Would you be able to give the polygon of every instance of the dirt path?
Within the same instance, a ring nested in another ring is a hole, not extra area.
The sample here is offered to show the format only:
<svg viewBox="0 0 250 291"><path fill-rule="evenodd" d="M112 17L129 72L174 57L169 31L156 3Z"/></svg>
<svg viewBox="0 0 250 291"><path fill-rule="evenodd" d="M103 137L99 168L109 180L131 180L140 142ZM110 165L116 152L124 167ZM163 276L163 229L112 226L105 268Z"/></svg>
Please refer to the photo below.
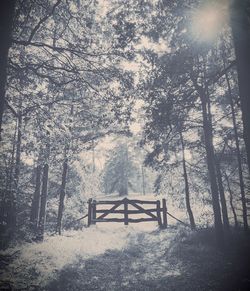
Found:
<svg viewBox="0 0 250 291"><path fill-rule="evenodd" d="M167 291L203 291L238 291L249 290L250 283L249 262L247 254L250 253L250 239L241 233L236 234L228 239L228 247L225 253L221 253L216 250L214 240L214 235L210 229L193 232L181 227L175 227L164 230L141 231L130 228L120 228L107 234L106 229L93 229L82 233L77 233L73 236L53 237L41 244L31 244L19 258L20 264L15 263L14 272L11 273L16 284L1 290L83 291L99 290L110 291ZM27 260L25 266L23 261L27 252L33 260ZM49 268L44 272L45 265ZM47 276L50 271L52 276ZM49 246L53 247L50 251ZM87 233L89 238L87 242ZM60 260L63 255L63 261Z"/></svg>
<svg viewBox="0 0 250 291"><path fill-rule="evenodd" d="M61 272L58 278L48 286L46 290L89 290L162 290L162 286L161 278L174 277L179 276L182 269L181 262L174 260L167 260L167 252L171 247L171 243L176 233L176 230L168 230L166 231L156 231L150 234L144 233L140 233L132 238L128 246L121 251L108 251L103 255L87 260L80 260L75 264L65 267Z"/></svg>
<svg viewBox="0 0 250 291"><path fill-rule="evenodd" d="M64 268L60 273L59 277L50 284L45 290L54 291L69 290L73 290L89 291L93 290L118 291L162 291L166 290L170 291L174 290L179 291L190 290L195 291L210 290L212 291L249 290L250 282L250 277L246 266L249 265L242 249L242 254L236 253L221 254L214 248L210 233L191 235L191 239L187 232L174 229L169 229L164 231L155 231L149 234L141 233L134 237L126 248L121 250L106 251L104 255L97 256L88 260L80 260L75 264L70 265Z"/></svg>

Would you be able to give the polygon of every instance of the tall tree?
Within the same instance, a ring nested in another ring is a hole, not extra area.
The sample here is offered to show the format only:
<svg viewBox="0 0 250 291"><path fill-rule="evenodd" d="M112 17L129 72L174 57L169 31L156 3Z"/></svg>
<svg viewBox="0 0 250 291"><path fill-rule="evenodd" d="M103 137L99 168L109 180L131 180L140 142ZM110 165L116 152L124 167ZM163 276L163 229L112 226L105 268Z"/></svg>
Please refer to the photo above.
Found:
<svg viewBox="0 0 250 291"><path fill-rule="evenodd" d="M213 132L212 121L211 108L210 97L208 93L208 89L206 77L206 71L203 71L204 76L205 76L203 85L199 85L197 79L190 75L195 88L200 97L202 112L203 129L205 145L208 170L210 182L213 209L214 217L214 221L217 243L222 250L224 246L224 240L223 227L221 217L221 212L219 200L219 194L216 176L215 159L214 147L213 142Z"/></svg>
<svg viewBox="0 0 250 291"><path fill-rule="evenodd" d="M135 173L136 169L134 164L129 154L128 147L127 143L119 143L112 152L112 156L107 160L104 171L104 183L106 190L105 192L108 193L118 192L120 196L128 195L129 188L133 190L134 186L132 182L132 178Z"/></svg>
<svg viewBox="0 0 250 291"><path fill-rule="evenodd" d="M235 52L237 65L238 79L241 107L242 111L242 115L244 130L244 138L246 146L248 166L250 172L250 121L249 117L250 107L250 81L249 83L250 75L250 53L249 55L250 47L250 31L249 0L236 1L238 0L231 0L231 25L235 48Z"/></svg>
<svg viewBox="0 0 250 291"><path fill-rule="evenodd" d="M217 178L218 182L218 186L220 198L222 214L223 222L225 231L228 232L229 230L229 223L227 207L226 200L223 183L221 170L220 167L220 162L218 158L217 156L215 162Z"/></svg>
<svg viewBox="0 0 250 291"><path fill-rule="evenodd" d="M36 174L36 178L35 189L32 201L31 209L30 218L31 225L35 233L37 232L38 223L39 219L40 202L41 186L41 179L42 169L41 165L38 164L35 170Z"/></svg>
<svg viewBox="0 0 250 291"><path fill-rule="evenodd" d="M242 207L244 228L247 232L248 228L247 209L246 204L245 189L243 177L243 171L241 157L240 145L236 119L235 106L234 104L232 92L229 78L227 72L226 75L225 74L228 89L228 93L232 115L233 126L235 138L236 150L237 154L238 170L240 187Z"/></svg>
<svg viewBox="0 0 250 291"><path fill-rule="evenodd" d="M64 206L64 202L66 191L66 183L68 167L68 162L67 158L66 158L63 163L63 167L62 178L60 191L59 202L58 210L57 225L57 230L59 234L60 235L61 235L62 223L63 212Z"/></svg>
<svg viewBox="0 0 250 291"><path fill-rule="evenodd" d="M230 204L233 214L235 226L235 228L238 228L238 221L237 216L233 202L233 195L230 185L229 179L227 174L225 172L225 178L227 183L230 199Z"/></svg>
<svg viewBox="0 0 250 291"><path fill-rule="evenodd" d="M48 163L45 163L43 167L42 183L40 209L38 227L38 240L43 240L44 236L45 225L46 219L46 211L47 201L48 185L48 181L49 167Z"/></svg>
<svg viewBox="0 0 250 291"><path fill-rule="evenodd" d="M185 184L185 194L186 206L189 217L191 228L194 229L196 228L194 217L191 207L190 202L190 195L188 178L186 166L185 149L184 141L183 139L183 135L181 131L180 132L180 138L182 150L182 157L183 173Z"/></svg>
<svg viewBox="0 0 250 291"><path fill-rule="evenodd" d="M47 134L45 145L45 149L43 165L42 182L40 200L39 218L38 225L38 233L37 238L38 240L42 240L44 239L44 235L46 220L46 213L48 193L49 173L49 165L51 153L51 139L50 134L48 131Z"/></svg>
<svg viewBox="0 0 250 291"><path fill-rule="evenodd" d="M2 121L5 103L5 95L7 75L8 54L10 46L11 46L12 42L11 38L12 34L13 19L14 15L15 5L16 1L14 0L5 0L1 2L0 23L0 41L1 39L0 46L0 139L1 137L2 125Z"/></svg>

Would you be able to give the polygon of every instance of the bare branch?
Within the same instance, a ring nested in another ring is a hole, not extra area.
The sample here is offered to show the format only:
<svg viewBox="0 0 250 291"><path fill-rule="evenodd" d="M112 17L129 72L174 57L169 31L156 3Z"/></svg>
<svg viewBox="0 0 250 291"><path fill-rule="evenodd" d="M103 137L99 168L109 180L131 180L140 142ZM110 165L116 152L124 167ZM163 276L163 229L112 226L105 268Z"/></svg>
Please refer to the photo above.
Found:
<svg viewBox="0 0 250 291"><path fill-rule="evenodd" d="M34 28L31 33L28 40L28 43L32 43L31 42L34 36L40 27L49 17L53 15L56 8L59 4L60 4L61 0L57 0L57 1L52 8L51 12L45 16L41 19L40 20Z"/></svg>
<svg viewBox="0 0 250 291"><path fill-rule="evenodd" d="M18 113L16 111L9 103L5 98L5 103L8 109L10 109L11 113L16 117L18 117Z"/></svg>

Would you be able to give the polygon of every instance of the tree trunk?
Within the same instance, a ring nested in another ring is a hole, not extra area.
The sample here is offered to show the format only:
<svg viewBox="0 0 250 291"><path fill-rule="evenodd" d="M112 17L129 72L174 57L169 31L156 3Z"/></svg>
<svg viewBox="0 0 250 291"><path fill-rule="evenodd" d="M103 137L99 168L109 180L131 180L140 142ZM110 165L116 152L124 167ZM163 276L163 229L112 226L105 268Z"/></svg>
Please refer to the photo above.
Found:
<svg viewBox="0 0 250 291"><path fill-rule="evenodd" d="M17 135L16 153L15 170L14 177L14 181L16 190L18 189L18 185L20 172L21 154L21 150L22 136L22 116L21 112L19 112L18 117Z"/></svg>
<svg viewBox="0 0 250 291"><path fill-rule="evenodd" d="M230 229L230 228L228 216L226 201L224 190L224 188L222 180L222 176L220 168L220 165L218 159L216 159L215 164L216 164L216 168L218 184L219 191L221 204L222 213L224 228L228 233Z"/></svg>
<svg viewBox="0 0 250 291"><path fill-rule="evenodd" d="M127 183L122 183L120 188L119 191L119 196L127 196L128 194L128 188L126 184Z"/></svg>
<svg viewBox="0 0 250 291"><path fill-rule="evenodd" d="M31 224L34 231L37 232L38 223L39 219L39 214L40 200L41 182L41 178L42 170L41 165L38 165L36 168L36 184L35 191L33 197L31 208L31 212L30 219Z"/></svg>
<svg viewBox="0 0 250 291"><path fill-rule="evenodd" d="M125 150L124 159L124 163L123 168L124 166L123 172L123 176L124 178L122 182L121 181L121 185L119 193L120 196L126 196L128 195L128 191L129 175L129 171L128 166L129 168L128 158L129 160L128 153L128 148L126 143Z"/></svg>
<svg viewBox="0 0 250 291"><path fill-rule="evenodd" d="M142 164L141 168L142 178L142 194L145 195L146 195L145 188L145 174L144 167Z"/></svg>
<svg viewBox="0 0 250 291"><path fill-rule="evenodd" d="M238 169L240 186L241 196L242 207L243 217L244 230L246 231L248 230L247 211L246 201L245 194L245 190L243 176L242 167L241 156L239 140L238 132L237 128L236 117L234 106L233 98L231 89L230 82L228 76L228 74L226 74L226 78L228 89L229 96L230 100L230 104L232 113L232 118L234 131L235 135L235 139L237 154Z"/></svg>
<svg viewBox="0 0 250 291"><path fill-rule="evenodd" d="M48 182L48 177L49 167L47 163L46 163L43 168L42 187L41 194L40 211L38 229L38 238L39 240L43 240L44 236L44 230L46 218L46 206L47 200Z"/></svg>
<svg viewBox="0 0 250 291"><path fill-rule="evenodd" d="M1 2L0 17L0 40L1 38L0 47L0 138L1 140L2 123L2 119L4 110L5 96L5 88L7 77L8 52L11 45L11 39L12 25L15 6L15 0L5 0Z"/></svg>
<svg viewBox="0 0 250 291"><path fill-rule="evenodd" d="M6 194L5 198L6 206L6 210L5 208L7 226L11 229L12 234L14 233L16 224L16 205L15 194L14 192L15 190L13 186L13 173L15 170L15 163L16 143L16 138L18 130L18 122L16 122L14 138L13 139L12 151L11 158L11 165L9 170L9 174L7 179L6 188Z"/></svg>
<svg viewBox="0 0 250 291"><path fill-rule="evenodd" d="M248 0L232 0L231 11L231 24L234 43L237 67L238 76L239 92L242 112L242 116L244 132L244 139L246 146L247 157L248 163L249 173L250 171L250 121L249 117L250 107L250 55L250 24L247 7L248 3Z"/></svg>
<svg viewBox="0 0 250 291"><path fill-rule="evenodd" d="M236 228L238 228L238 222L236 213L233 203L233 196L230 185L229 180L229 179L226 173L225 172L225 176L227 183L228 189L230 197L230 205L233 213L235 225Z"/></svg>
<svg viewBox="0 0 250 291"><path fill-rule="evenodd" d="M209 108L210 107L209 103L210 103L208 94L206 94L205 90L200 87L196 85L200 96L202 108L203 129L204 133L205 145L206 154L208 170L210 183L212 199L212 203L214 216L214 222L216 237L217 244L220 249L224 249L224 237L223 226L221 217L221 213L219 199L219 195L216 177L215 162L215 157L213 143L213 135L211 115Z"/></svg>
<svg viewBox="0 0 250 291"><path fill-rule="evenodd" d="M19 181L21 162L21 154L22 134L22 115L21 110L18 114L17 123L17 132L16 151L15 163L14 174L14 178L13 201L13 222L15 226L17 223L17 208L19 204L20 201L18 201L19 195ZM19 106L21 106L22 102L20 102Z"/></svg>
<svg viewBox="0 0 250 291"><path fill-rule="evenodd" d="M1 233L0 237L3 233L6 238L2 241L2 246L4 246L4 244L12 239L15 232L15 220L16 222L15 216L13 220L13 210L14 206L13 204L14 200L13 191L13 174L15 163L16 142L17 128L17 124L16 122L12 144L11 155L9 165L6 169L5 173L1 173L6 175L5 176L5 185L0 185L2 186L1 197L0 222L0 233Z"/></svg>
<svg viewBox="0 0 250 291"><path fill-rule="evenodd" d="M64 206L65 193L66 183L67 176L68 164L67 160L66 158L63 164L62 182L61 185L59 201L58 213L57 224L57 230L59 234L60 235L61 235L62 221Z"/></svg>
<svg viewBox="0 0 250 291"><path fill-rule="evenodd" d="M188 177L186 167L185 153L185 149L182 132L180 130L180 138L182 149L182 157L183 173L185 184L185 196L186 206L189 217L191 228L194 229L196 228L195 222L193 214L190 203L190 195Z"/></svg>

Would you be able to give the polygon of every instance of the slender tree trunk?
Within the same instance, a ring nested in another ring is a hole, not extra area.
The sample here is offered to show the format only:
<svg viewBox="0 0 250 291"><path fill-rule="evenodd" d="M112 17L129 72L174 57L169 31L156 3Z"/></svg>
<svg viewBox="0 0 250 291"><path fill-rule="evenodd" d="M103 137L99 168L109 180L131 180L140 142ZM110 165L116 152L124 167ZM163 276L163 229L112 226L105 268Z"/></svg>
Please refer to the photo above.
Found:
<svg viewBox="0 0 250 291"><path fill-rule="evenodd" d="M61 235L62 221L64 206L65 193L66 185L67 174L68 168L68 162L66 158L63 164L62 182L61 185L59 201L58 213L57 224L57 230L59 234L60 235Z"/></svg>
<svg viewBox="0 0 250 291"><path fill-rule="evenodd" d="M128 194L128 181L129 183L128 178L129 180L128 173L129 169L128 168L128 148L126 143L125 148L124 159L124 163L123 167L124 167L123 171L124 175L124 178L121 184L122 185L120 191L119 195L122 196L127 196Z"/></svg>
<svg viewBox="0 0 250 291"><path fill-rule="evenodd" d="M2 123L2 119L4 110L5 96L5 88L7 77L7 72L8 52L11 45L11 39L12 25L15 6L15 0L5 0L1 2L0 17L0 40L1 38L0 47L0 138L1 140Z"/></svg>
<svg viewBox="0 0 250 291"><path fill-rule="evenodd" d="M185 196L186 206L189 217L191 228L194 229L196 228L195 222L193 214L190 203L190 195L188 178L186 166L185 153L185 149L182 132L180 130L180 138L182 149L182 157L183 173L185 184Z"/></svg>
<svg viewBox="0 0 250 291"><path fill-rule="evenodd" d="M202 108L203 130L204 132L205 146L207 163L210 183L212 199L212 203L214 216L214 222L216 237L217 244L220 249L224 249L224 234L219 200L219 195L216 176L215 161L215 157L213 143L213 133L211 115L209 108L210 108L210 102L208 94L203 88L194 83L195 86L200 96Z"/></svg>
<svg viewBox="0 0 250 291"><path fill-rule="evenodd" d="M241 196L242 207L243 217L244 230L246 231L248 230L247 211L246 201L245 194L245 188L244 184L242 167L241 156L239 140L238 132L237 128L236 117L233 99L230 82L228 76L228 74L226 74L226 78L228 89L229 96L230 100L230 104L232 113L233 129L234 128L235 139L237 154L238 169L240 186ZM250 94L249 97L250 99Z"/></svg>
<svg viewBox="0 0 250 291"><path fill-rule="evenodd" d="M4 192L3 193L3 206L4 204L3 212L3 216L7 225L7 227L11 229L15 223L13 222L12 209L14 207L13 202L14 204L13 187L13 174L15 162L16 143L17 129L17 121L16 123L15 130L13 138L11 155L11 159L10 166L6 173L6 178L7 176L6 183L6 187Z"/></svg>
<svg viewBox="0 0 250 291"><path fill-rule="evenodd" d="M142 178L142 191L143 195L146 195L145 188L145 176L144 167L142 164L141 168Z"/></svg>
<svg viewBox="0 0 250 291"><path fill-rule="evenodd" d="M248 0L231 0L231 24L234 43L237 66L238 76L239 92L242 112L242 116L244 132L244 139L246 146L246 150L247 154L249 173L250 171L250 120L249 116L250 108L250 55L250 24L247 6L249 5ZM246 227L245 222L243 227Z"/></svg>
<svg viewBox="0 0 250 291"><path fill-rule="evenodd" d="M22 115L21 110L18 114L17 125L17 133L16 150L15 163L14 174L13 181L14 179L13 199L13 207L12 211L13 219L13 227L15 227L17 222L17 205L19 205L18 201L19 191L19 181L21 162L21 154L22 134ZM22 102L20 102L19 106L21 106Z"/></svg>
<svg viewBox="0 0 250 291"><path fill-rule="evenodd" d="M33 197L31 208L30 220L32 227L35 232L37 232L38 223L39 219L39 213L40 201L41 183L41 178L42 170L41 165L38 165L36 168L36 182L35 191Z"/></svg>
<svg viewBox="0 0 250 291"><path fill-rule="evenodd" d="M228 216L226 201L224 190L224 188L223 184L221 171L220 166L218 159L215 160L217 176L219 192L220 196L221 205L222 213L224 228L228 233L230 229L230 228Z"/></svg>
<svg viewBox="0 0 250 291"><path fill-rule="evenodd" d="M43 240L44 236L44 232L46 217L46 211L47 197L48 185L48 181L49 165L46 163L43 168L42 184L41 197L41 202L39 219L38 228L38 238L39 240Z"/></svg>
<svg viewBox="0 0 250 291"><path fill-rule="evenodd" d="M21 112L19 112L18 117L17 135L16 153L15 169L14 180L14 182L17 189L18 187L19 178L20 172L21 154L22 132L22 116Z"/></svg>
<svg viewBox="0 0 250 291"><path fill-rule="evenodd" d="M16 160L15 156L17 153L17 141L16 139L18 135L18 127L19 125L17 120L16 124L14 137L13 142L12 153L11 164L9 173L9 177L7 183L6 189L8 194L6 206L7 224L11 232L11 235L14 234L16 225L16 213L17 215L16 206L16 188L15 177L15 173L16 167L15 169ZM14 184L13 182L14 179Z"/></svg>
<svg viewBox="0 0 250 291"><path fill-rule="evenodd" d="M236 213L233 203L233 196L230 185L229 179L226 173L225 174L225 178L227 182L228 189L230 197L230 205L233 213L234 219L235 227L238 228L238 222Z"/></svg>
<svg viewBox="0 0 250 291"><path fill-rule="evenodd" d="M95 161L95 143L93 139L92 141L92 179L94 179L94 175L96 170ZM92 197L95 196L96 193L94 193L95 188L96 189L94 184L92 183L91 182L90 188L90 192Z"/></svg>

